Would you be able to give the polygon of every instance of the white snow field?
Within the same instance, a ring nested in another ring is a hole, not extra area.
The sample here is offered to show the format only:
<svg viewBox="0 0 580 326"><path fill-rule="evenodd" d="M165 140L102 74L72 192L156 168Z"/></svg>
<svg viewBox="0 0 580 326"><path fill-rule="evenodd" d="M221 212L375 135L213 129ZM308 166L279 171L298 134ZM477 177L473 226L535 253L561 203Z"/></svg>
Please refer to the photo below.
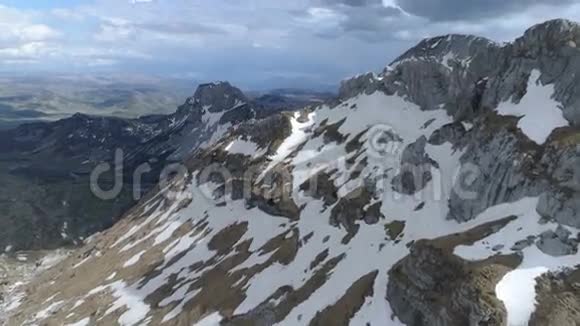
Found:
<svg viewBox="0 0 580 326"><path fill-rule="evenodd" d="M533 70L528 81L527 91L524 97L517 104L510 100L502 103L497 107L498 114L522 117L519 121L518 126L526 136L538 144L544 144L554 129L570 125L564 117L560 102L553 100L554 90L554 85L542 85L539 79L541 75L540 70Z"/></svg>

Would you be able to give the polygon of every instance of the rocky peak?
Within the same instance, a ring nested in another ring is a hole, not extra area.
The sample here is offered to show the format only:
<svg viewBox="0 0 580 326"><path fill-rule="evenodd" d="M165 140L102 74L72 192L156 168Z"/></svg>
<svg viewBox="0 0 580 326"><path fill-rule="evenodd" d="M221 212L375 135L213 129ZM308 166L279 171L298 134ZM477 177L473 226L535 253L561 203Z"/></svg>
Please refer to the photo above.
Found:
<svg viewBox="0 0 580 326"><path fill-rule="evenodd" d="M498 44L486 38L471 35L453 34L446 35L432 38L427 38L423 40L417 45L406 52L395 60L391 65L394 65L399 62L410 59L440 59L452 56L459 59L471 57L483 50L500 48Z"/></svg>
<svg viewBox="0 0 580 326"><path fill-rule="evenodd" d="M514 50L519 54L534 58L544 55L566 54L567 51L575 51L580 42L580 27L577 23L562 19L558 19L548 21L544 23L536 25L527 30L522 37L518 38L514 43Z"/></svg>
<svg viewBox="0 0 580 326"><path fill-rule="evenodd" d="M200 84L192 97L188 98L183 105L179 107L175 115L176 120L183 120L185 119L194 124L201 123L205 113L221 113L229 111L235 108L246 107L249 101L242 91L236 87L232 86L229 82L220 82Z"/></svg>
<svg viewBox="0 0 580 326"><path fill-rule="evenodd" d="M67 127L73 129L77 128L86 127L98 123L106 118L95 116L93 116L81 113L75 113L74 115L67 119L66 118L58 121L62 126Z"/></svg>
<svg viewBox="0 0 580 326"><path fill-rule="evenodd" d="M204 107L208 107L209 112L222 112L244 103L248 103L248 100L241 90L233 86L227 82L216 82L199 85L192 99L193 103Z"/></svg>
<svg viewBox="0 0 580 326"><path fill-rule="evenodd" d="M357 95L363 92L369 94L377 90L378 85L379 85L377 77L374 73L368 73L359 75L349 79L343 80L340 85L339 94L339 99L346 99Z"/></svg>
<svg viewBox="0 0 580 326"><path fill-rule="evenodd" d="M71 119L78 120L86 120L90 118L90 116L89 115L77 112L73 115L72 115Z"/></svg>

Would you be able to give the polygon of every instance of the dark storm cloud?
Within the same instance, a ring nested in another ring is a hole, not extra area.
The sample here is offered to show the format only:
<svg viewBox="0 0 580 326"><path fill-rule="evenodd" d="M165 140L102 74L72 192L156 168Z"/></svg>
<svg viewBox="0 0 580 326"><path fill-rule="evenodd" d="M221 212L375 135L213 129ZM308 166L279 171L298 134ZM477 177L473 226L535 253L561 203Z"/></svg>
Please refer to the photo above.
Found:
<svg viewBox="0 0 580 326"><path fill-rule="evenodd" d="M498 15L502 15L524 10L533 6L539 5L560 6L567 5L576 2L575 0L397 0L397 4L405 11L413 15L424 17L434 21L477 20L492 17Z"/></svg>

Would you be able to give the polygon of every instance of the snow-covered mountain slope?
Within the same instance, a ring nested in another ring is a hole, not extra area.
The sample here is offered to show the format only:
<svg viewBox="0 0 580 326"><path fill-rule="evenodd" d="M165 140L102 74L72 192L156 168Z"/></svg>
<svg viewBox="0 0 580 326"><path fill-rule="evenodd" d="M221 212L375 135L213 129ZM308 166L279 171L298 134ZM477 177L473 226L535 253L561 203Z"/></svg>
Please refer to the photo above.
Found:
<svg viewBox="0 0 580 326"><path fill-rule="evenodd" d="M378 75L365 74L343 83L338 100L296 113L275 115L264 120L241 123L204 150L187 158L184 170L144 200L112 229L96 237L73 257L51 269L22 288L28 295L10 305L8 325L413 325L577 325L580 321L580 306L578 245L580 238L578 140L575 71L562 70L553 75L561 59L579 72L580 53L571 42L580 42L580 26L566 21L553 21L533 28L512 44L501 45L476 37L452 36L425 40ZM540 120L546 123L539 130L533 127Z"/></svg>

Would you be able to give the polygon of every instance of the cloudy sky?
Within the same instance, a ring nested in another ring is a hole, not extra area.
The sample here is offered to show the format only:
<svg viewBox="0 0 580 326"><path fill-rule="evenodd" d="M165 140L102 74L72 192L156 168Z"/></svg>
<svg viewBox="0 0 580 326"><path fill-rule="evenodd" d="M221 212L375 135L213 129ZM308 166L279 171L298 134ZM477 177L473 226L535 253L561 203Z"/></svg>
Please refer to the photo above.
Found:
<svg viewBox="0 0 580 326"><path fill-rule="evenodd" d="M379 70L398 55L424 37L450 33L477 34L499 41L510 41L531 25L552 18L580 19L580 1L575 0L262 0L27 0L0 0L0 71L15 73L106 73L146 74L185 78L196 80L229 80L245 88L264 88L294 86L312 87L338 84L339 80L359 72Z"/></svg>

